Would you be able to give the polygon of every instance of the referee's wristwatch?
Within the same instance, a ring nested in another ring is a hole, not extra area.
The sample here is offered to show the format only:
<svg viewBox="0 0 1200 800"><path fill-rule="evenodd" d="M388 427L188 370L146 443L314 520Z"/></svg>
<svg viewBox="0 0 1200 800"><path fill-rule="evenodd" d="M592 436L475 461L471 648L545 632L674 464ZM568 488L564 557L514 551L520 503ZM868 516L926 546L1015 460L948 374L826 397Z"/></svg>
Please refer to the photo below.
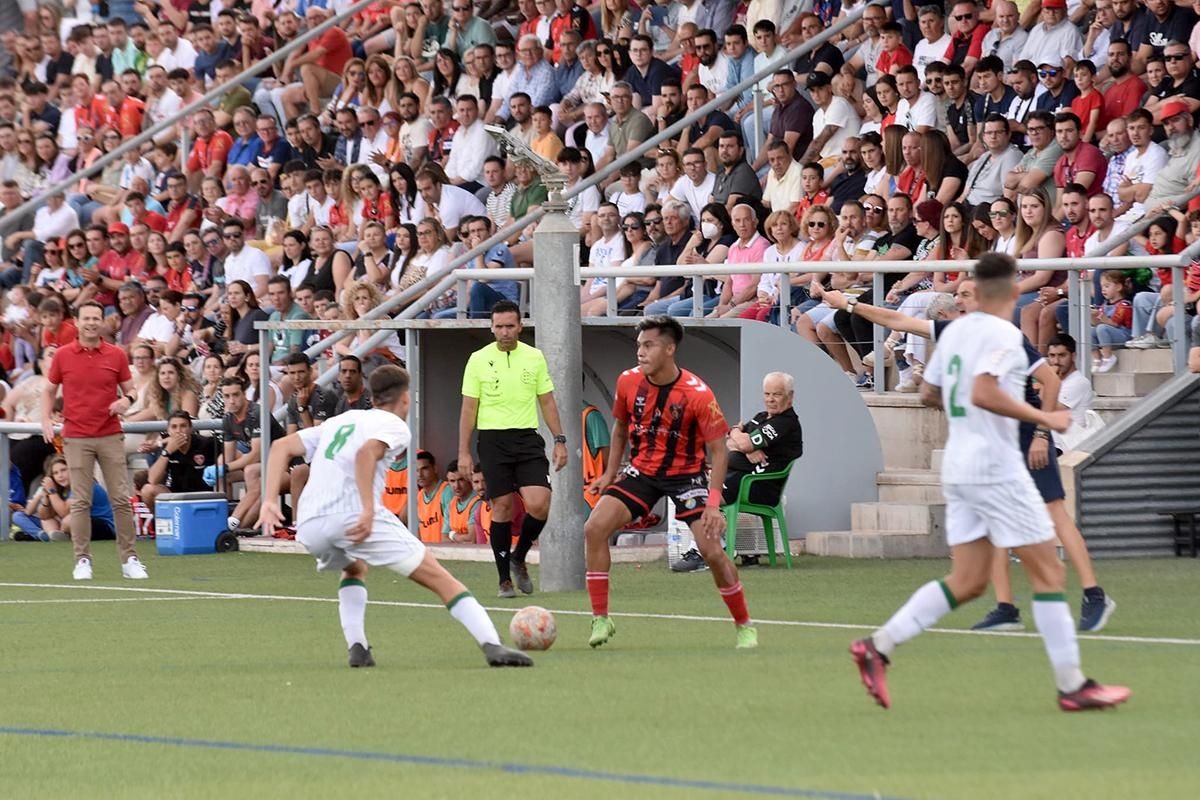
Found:
<svg viewBox="0 0 1200 800"><path fill-rule="evenodd" d="M565 435L560 434L553 437L554 444L561 444L565 445L567 443L567 439Z"/></svg>

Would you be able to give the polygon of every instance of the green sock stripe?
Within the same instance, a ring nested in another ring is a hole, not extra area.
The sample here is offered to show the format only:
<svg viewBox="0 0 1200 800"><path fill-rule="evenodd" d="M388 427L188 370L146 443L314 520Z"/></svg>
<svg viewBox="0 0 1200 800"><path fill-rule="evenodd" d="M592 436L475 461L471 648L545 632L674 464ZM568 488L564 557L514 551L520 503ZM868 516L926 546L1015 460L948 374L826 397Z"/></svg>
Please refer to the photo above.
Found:
<svg viewBox="0 0 1200 800"><path fill-rule="evenodd" d="M344 578L339 585L339 589L348 587L349 586L359 586L365 589L366 585L364 581L356 578Z"/></svg>
<svg viewBox="0 0 1200 800"><path fill-rule="evenodd" d="M450 600L446 605L448 610L452 610L455 605L462 600L473 597L470 591L464 591Z"/></svg>
<svg viewBox="0 0 1200 800"><path fill-rule="evenodd" d="M944 581L937 581L948 603L951 610L956 609L959 605L958 601L953 594Z"/></svg>
<svg viewBox="0 0 1200 800"><path fill-rule="evenodd" d="M1033 596L1033 602L1061 602L1066 603L1067 599L1064 592L1057 592L1053 593L1035 593Z"/></svg>

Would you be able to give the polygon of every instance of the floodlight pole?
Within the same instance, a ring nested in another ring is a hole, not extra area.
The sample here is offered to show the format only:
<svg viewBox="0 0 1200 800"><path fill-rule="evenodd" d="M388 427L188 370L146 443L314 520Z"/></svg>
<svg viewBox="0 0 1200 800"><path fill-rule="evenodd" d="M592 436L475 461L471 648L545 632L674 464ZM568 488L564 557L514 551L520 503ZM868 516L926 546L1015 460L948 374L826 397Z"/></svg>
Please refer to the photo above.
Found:
<svg viewBox="0 0 1200 800"><path fill-rule="evenodd" d="M567 215L567 203L561 199L561 190L554 186L542 208L548 212L539 224L533 238L534 270L532 315L535 325L535 343L545 356L567 444L568 464L560 471L551 470L550 479L553 496L546 528L540 538L541 591L577 591L585 588L584 513L582 459L584 446L582 424L582 338L578 289L579 281L575 253L579 232Z"/></svg>

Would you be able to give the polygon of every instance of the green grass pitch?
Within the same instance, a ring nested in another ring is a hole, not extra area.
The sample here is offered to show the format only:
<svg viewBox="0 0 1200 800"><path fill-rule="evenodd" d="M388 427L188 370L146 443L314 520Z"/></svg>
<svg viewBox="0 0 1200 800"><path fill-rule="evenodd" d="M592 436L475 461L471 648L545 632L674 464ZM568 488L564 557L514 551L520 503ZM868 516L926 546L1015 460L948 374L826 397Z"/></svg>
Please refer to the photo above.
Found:
<svg viewBox="0 0 1200 800"><path fill-rule="evenodd" d="M1129 704L1112 712L1069 715L1056 710L1050 669L1037 637L928 633L899 651L889 678L894 708L886 713L868 701L845 648L864 628L882 622L920 583L943 574L943 561L870 562L801 558L795 570L743 569L751 611L761 623L759 651L735 652L732 626L707 574L671 575L662 562L613 570L612 609L619 625L615 641L596 652L587 648L588 615L558 613L559 641L531 670L488 670L472 640L424 590L383 571L372 571L367 626L379 667L350 671L333 602L337 586L334 576L316 574L308 557L246 554L161 558L142 543L151 581L122 581L111 542L96 545L95 582L74 586L65 545L0 544L0 646L5 674L0 729L0 796L11 798L315 798L370 796L417 798L708 798L765 796L851 798L1171 798L1195 796L1200 780L1200 563L1189 559L1100 562L1098 572L1120 607L1104 634L1081 640L1086 672L1103 681L1128 683L1135 692ZM533 602L561 612L588 610L584 592L497 601L491 565L449 563L488 608L505 636L511 611ZM967 628L986 611L983 601L944 619L943 628ZM184 592L274 596L278 599L203 596ZM1028 589L1019 578L1017 590L1028 615Z"/></svg>

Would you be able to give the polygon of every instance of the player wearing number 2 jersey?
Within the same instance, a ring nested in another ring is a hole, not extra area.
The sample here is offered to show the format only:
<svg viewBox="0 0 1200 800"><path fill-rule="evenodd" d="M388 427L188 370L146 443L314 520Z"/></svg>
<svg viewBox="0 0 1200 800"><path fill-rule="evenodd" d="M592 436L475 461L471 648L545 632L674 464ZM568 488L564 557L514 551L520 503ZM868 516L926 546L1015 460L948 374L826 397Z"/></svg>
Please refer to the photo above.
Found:
<svg viewBox="0 0 1200 800"><path fill-rule="evenodd" d="M340 570L339 613L352 667L369 667L375 664L365 632L366 584L367 565L386 567L437 593L455 619L462 623L481 646L490 666L530 666L533 662L522 653L504 647L486 612L465 586L448 573L390 510L376 505L386 486L387 467L410 446L410 432L403 419L409 407L409 375L404 369L389 365L377 368L369 378L373 409L351 411L329 419L319 427L301 430L282 439L271 449L267 481L268 493L260 515L267 529L279 524L282 517L276 499L290 460L299 456L311 463L311 478L300 501L297 516L297 538L317 560L318 571Z"/></svg>
<svg viewBox="0 0 1200 800"><path fill-rule="evenodd" d="M1053 526L1018 448L1018 422L1024 421L1061 431L1070 425L1070 411L1040 411L1022 400L1028 363L1019 331L1009 323L1017 297L1016 264L1010 257L994 253L982 256L975 268L978 309L947 328L925 373L921 399L928 405L943 406L948 418L949 436L944 457L942 479L947 502L946 527L953 558L951 575L921 587L895 615L870 637L854 642L850 649L869 694L886 709L890 704L885 674L895 647L913 638L962 603L979 597L987 588L994 547L1015 548L1034 588L1033 615L1054 671L1060 709L1069 711L1108 707L1125 702L1131 694L1126 687L1104 687L1084 677L1071 614L1064 595L1065 573L1055 551Z"/></svg>
<svg viewBox="0 0 1200 800"><path fill-rule="evenodd" d="M720 503L728 456L724 439L729 427L711 390L701 378L676 366L675 353L684 332L678 321L668 317L647 317L637 325L637 368L621 373L617 385L610 459L604 474L587 490L601 497L585 523L587 572L586 582L593 612L591 647L603 645L616 633L608 612L610 537L636 517L648 513L663 495L671 498L678 519L688 522L698 547L736 624L738 648L757 647L757 633L750 619L738 573L720 545L725 526ZM627 443L631 462L618 479L617 475ZM706 475L706 453L712 464L711 475Z"/></svg>

